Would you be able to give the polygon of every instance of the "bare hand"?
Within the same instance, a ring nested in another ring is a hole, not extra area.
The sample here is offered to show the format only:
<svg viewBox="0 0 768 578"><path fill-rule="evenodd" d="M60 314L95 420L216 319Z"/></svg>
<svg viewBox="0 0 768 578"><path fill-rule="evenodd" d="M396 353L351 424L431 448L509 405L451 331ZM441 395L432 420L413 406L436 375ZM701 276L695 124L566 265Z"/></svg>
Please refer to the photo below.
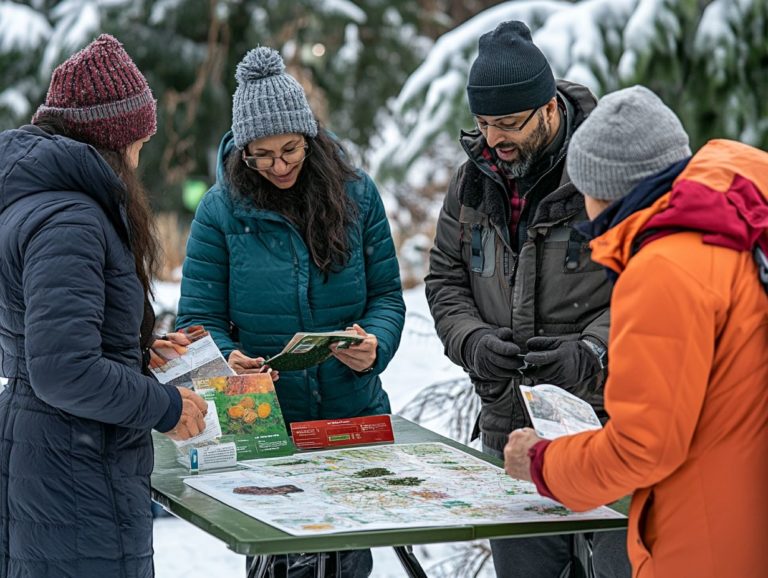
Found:
<svg viewBox="0 0 768 578"><path fill-rule="evenodd" d="M192 342L184 332L174 332L166 334L165 339L156 339L153 343L150 349L150 360L149 367L156 368L160 367L170 360L185 354L187 351L187 346Z"/></svg>
<svg viewBox="0 0 768 578"><path fill-rule="evenodd" d="M531 427L514 430L509 436L508 441L504 449L504 464L506 473L511 477L522 480L532 481L530 471L531 461L528 455L528 452L532 446L542 440Z"/></svg>
<svg viewBox="0 0 768 578"><path fill-rule="evenodd" d="M365 332L357 323L346 330L354 330L359 335L364 338L362 342L345 348L339 349L337 344L332 344L331 349L332 355L338 360L349 367L354 371L361 372L366 370L373 366L376 360L378 343L376 336Z"/></svg>
<svg viewBox="0 0 768 578"><path fill-rule="evenodd" d="M183 387L177 387L182 399L182 413L175 427L167 433L170 438L179 441L185 440L200 434L205 430L205 416L207 413L208 403L190 389Z"/></svg>
<svg viewBox="0 0 768 578"><path fill-rule="evenodd" d="M191 325L180 330L183 332L191 342L194 342L210 334L205 330L204 326L200 325Z"/></svg>
<svg viewBox="0 0 768 578"><path fill-rule="evenodd" d="M228 365L238 374L268 373L274 383L279 379L279 371L270 369L264 362L266 360L262 357L252 358L247 356L238 350L234 350L230 355L228 359Z"/></svg>

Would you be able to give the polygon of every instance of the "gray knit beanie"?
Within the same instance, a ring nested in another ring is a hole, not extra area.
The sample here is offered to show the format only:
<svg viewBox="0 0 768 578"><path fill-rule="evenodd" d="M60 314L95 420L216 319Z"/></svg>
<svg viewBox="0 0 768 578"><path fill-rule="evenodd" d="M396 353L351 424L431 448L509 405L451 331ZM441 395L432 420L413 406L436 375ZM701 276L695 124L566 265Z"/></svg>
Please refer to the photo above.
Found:
<svg viewBox="0 0 768 578"><path fill-rule="evenodd" d="M642 86L637 85L605 95L600 99L595 109L576 131L569 145L567 155L567 170L572 182L582 193L599 200L614 200L624 197L643 180L690 156L689 139L678 117L653 92Z"/></svg>
<svg viewBox="0 0 768 578"><path fill-rule="evenodd" d="M281 134L298 133L314 138L318 131L317 123L307 101L303 88L294 78L285 72L285 65L279 53L270 47L259 47L249 51L237 67L235 76L238 83L233 99L233 115L232 130L236 146L242 150L249 142L262 137Z"/></svg>

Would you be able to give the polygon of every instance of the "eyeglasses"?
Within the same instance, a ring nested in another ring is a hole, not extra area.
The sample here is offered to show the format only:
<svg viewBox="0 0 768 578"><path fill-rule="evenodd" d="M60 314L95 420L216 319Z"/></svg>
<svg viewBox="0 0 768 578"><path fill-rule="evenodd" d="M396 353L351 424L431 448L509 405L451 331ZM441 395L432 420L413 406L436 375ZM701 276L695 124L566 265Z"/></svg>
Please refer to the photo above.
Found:
<svg viewBox="0 0 768 578"><path fill-rule="evenodd" d="M511 115L500 118L501 124L498 120L496 123L490 123L482 119L475 117L475 123L479 131L485 135L490 127L493 127L505 132L519 132L523 130L525 126L529 123L536 113L541 107L534 108L522 123L515 120L504 122Z"/></svg>
<svg viewBox="0 0 768 578"><path fill-rule="evenodd" d="M242 160L250 169L257 170L268 170L274 166L276 159L281 159L287 165L293 165L302 162L309 154L309 144L302 145L288 150L277 156L248 156L244 148L242 152Z"/></svg>

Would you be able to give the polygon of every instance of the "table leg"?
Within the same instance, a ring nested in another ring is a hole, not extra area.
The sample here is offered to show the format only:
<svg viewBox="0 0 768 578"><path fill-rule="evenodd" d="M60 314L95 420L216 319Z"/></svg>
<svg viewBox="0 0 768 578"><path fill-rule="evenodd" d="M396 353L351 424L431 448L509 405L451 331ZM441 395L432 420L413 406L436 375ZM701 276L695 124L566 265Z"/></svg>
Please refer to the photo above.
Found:
<svg viewBox="0 0 768 578"><path fill-rule="evenodd" d="M427 576L414 554L412 546L408 545L409 546L394 546L393 548L400 562L404 568L407 575L411 578L427 578Z"/></svg>
<svg viewBox="0 0 768 578"><path fill-rule="evenodd" d="M311 556L315 558L315 576L318 578L325 578L328 569L334 577L341 578L340 552L333 552L331 553L320 553ZM261 555L253 558L250 567L247 572L247 578L266 578L271 569L276 557L275 555ZM332 564L328 567L327 562L329 556L333 556ZM269 578L279 578L271 574ZM284 572L289 573L287 566ZM286 556L286 566L289 560Z"/></svg>
<svg viewBox="0 0 768 578"><path fill-rule="evenodd" d="M336 552L322 553L317 554L316 575L315 573L316 578L326 578L326 576L331 576L335 578L342 578L341 569L341 552L337 551Z"/></svg>
<svg viewBox="0 0 768 578"><path fill-rule="evenodd" d="M253 560L247 574L247 578L266 578L268 572L274 561L275 557L274 555L260 555L253 558Z"/></svg>

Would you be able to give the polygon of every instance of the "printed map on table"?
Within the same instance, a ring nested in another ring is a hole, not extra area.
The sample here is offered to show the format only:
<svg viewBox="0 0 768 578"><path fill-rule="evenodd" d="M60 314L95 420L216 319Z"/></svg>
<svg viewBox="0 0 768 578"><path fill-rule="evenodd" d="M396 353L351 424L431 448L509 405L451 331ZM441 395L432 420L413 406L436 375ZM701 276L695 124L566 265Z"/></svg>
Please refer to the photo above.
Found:
<svg viewBox="0 0 768 578"><path fill-rule="evenodd" d="M245 461L250 470L215 473L186 478L186 484L265 523L293 535L316 535L360 530L509 523L514 522L624 518L621 514L605 507L582 513L571 512L556 502L539 496L532 484L512 479L500 468L441 443L410 444L354 448L295 454L289 457Z"/></svg>

